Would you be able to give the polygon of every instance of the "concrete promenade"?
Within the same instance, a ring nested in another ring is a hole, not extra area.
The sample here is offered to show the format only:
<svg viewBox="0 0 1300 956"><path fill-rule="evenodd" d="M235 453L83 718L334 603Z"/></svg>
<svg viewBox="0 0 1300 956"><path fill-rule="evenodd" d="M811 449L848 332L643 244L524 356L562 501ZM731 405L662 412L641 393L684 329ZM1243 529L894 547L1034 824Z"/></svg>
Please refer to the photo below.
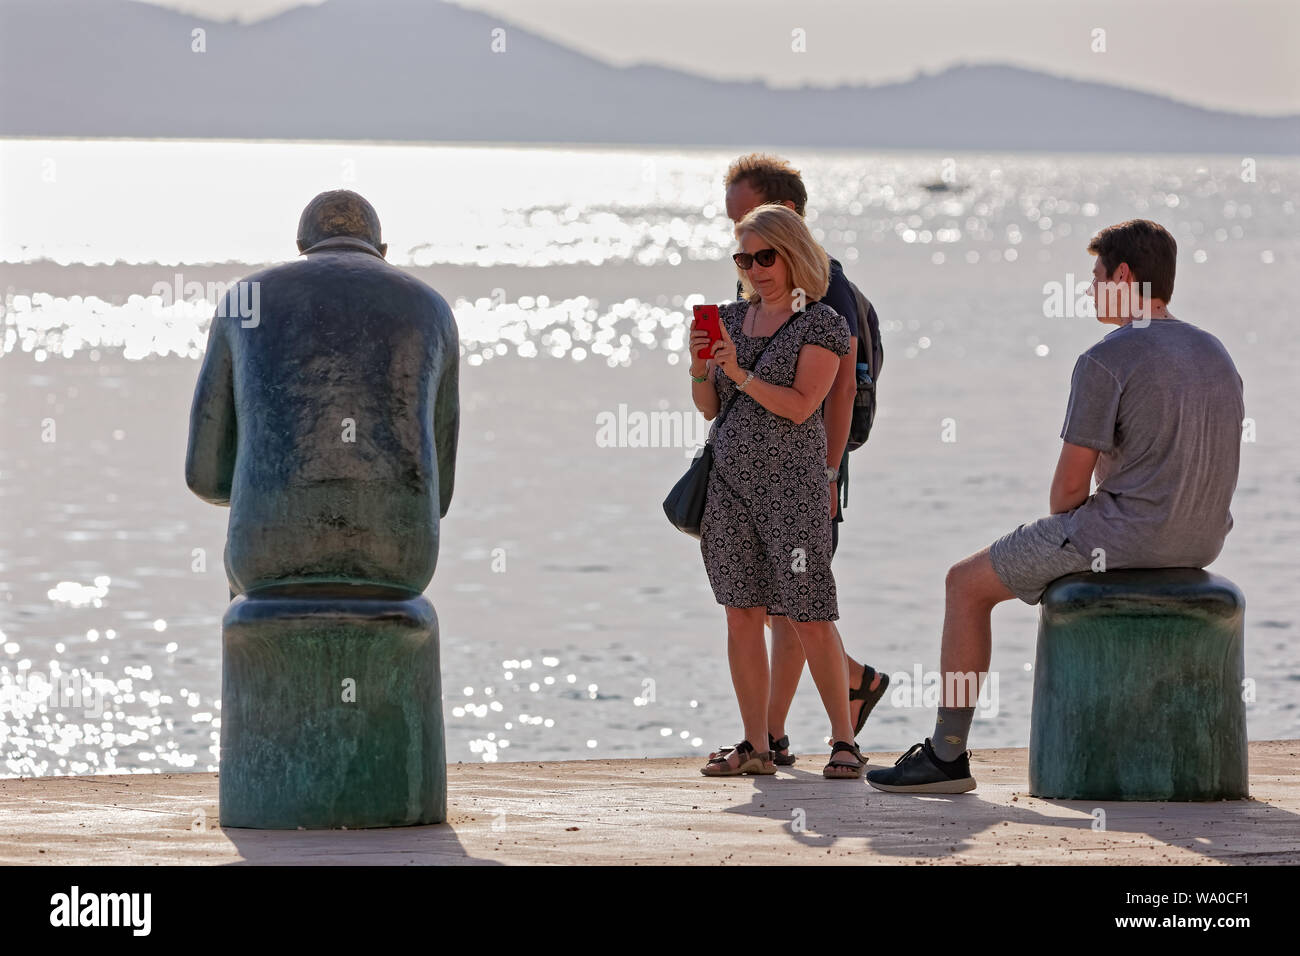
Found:
<svg viewBox="0 0 1300 956"><path fill-rule="evenodd" d="M204 773L0 779L0 864L536 864L1090 864L1300 864L1300 739L1250 743L1251 800L1210 803L1106 803L1038 800L1027 795L1026 749L976 750L971 761L979 789L960 796L902 796L876 792L863 781L826 781L819 774L826 755L801 754L798 764L773 776L710 780L697 773L704 758L455 764L449 767L449 821L440 826L360 831L264 831L218 827L217 774ZM871 767L888 766L898 754L872 754Z"/></svg>

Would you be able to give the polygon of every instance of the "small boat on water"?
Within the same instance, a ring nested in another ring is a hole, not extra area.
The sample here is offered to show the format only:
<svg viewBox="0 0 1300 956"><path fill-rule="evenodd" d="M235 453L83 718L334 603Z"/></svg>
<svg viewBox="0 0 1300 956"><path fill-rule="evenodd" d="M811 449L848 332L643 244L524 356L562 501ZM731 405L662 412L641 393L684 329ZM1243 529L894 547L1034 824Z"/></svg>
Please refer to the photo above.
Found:
<svg viewBox="0 0 1300 956"><path fill-rule="evenodd" d="M946 193L944 192L959 193L964 191L968 188L967 184L950 182L940 179L920 184L923 188L932 193Z"/></svg>

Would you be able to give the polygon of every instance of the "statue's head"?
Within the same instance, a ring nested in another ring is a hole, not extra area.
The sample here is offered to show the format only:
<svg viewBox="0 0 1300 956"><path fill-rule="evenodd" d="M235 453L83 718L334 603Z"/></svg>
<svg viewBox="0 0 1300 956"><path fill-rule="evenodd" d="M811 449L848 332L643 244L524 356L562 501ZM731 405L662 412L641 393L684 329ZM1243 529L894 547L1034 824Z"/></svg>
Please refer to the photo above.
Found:
<svg viewBox="0 0 1300 956"><path fill-rule="evenodd" d="M374 208L364 197L353 191L340 189L323 192L312 199L301 215L298 228L297 245L300 252L305 252L321 241L337 237L347 237L360 240L374 247L381 256L386 256L387 245L381 241L380 223Z"/></svg>

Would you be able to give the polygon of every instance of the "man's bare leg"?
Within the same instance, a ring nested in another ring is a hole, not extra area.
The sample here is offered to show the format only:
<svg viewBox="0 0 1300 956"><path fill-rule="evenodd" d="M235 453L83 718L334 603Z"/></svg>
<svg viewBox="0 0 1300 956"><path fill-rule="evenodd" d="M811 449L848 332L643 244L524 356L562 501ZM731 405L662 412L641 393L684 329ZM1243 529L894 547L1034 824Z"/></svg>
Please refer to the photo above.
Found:
<svg viewBox="0 0 1300 956"><path fill-rule="evenodd" d="M943 680L942 700L932 741L935 752L942 760L951 761L964 753L978 694L991 662L991 611L998 603L1016 598L998 577L992 566L989 549L985 548L954 565L947 574L940 669ZM966 680L960 676L974 673L974 680Z"/></svg>
<svg viewBox="0 0 1300 956"><path fill-rule="evenodd" d="M974 671L982 675L987 672L991 658L991 611L996 604L1016 598L998 577L992 566L989 549L985 548L952 566L947 575L945 589L945 610L940 667L943 674ZM960 705L945 692L942 706L951 707Z"/></svg>
<svg viewBox="0 0 1300 956"><path fill-rule="evenodd" d="M991 611L997 604L1015 597L997 577L986 548L954 565L947 574L941 660L944 688L933 737L915 745L894 766L867 772L867 783L879 790L908 793L964 793L976 788L970 770L965 748L975 701L961 695L973 686L976 695L991 660ZM950 674L972 673L977 675L972 684L948 678Z"/></svg>

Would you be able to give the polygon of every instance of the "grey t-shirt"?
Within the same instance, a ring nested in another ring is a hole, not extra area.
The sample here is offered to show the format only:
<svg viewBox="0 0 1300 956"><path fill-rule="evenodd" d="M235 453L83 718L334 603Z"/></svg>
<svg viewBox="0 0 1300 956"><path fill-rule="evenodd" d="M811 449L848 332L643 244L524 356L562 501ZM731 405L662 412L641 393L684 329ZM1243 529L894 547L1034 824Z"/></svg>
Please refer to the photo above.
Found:
<svg viewBox="0 0 1300 956"><path fill-rule="evenodd" d="M1144 328L1130 324L1114 330L1080 356L1073 371L1070 397L1061 436L1068 443L1099 450L1096 492L1066 518L1070 542L1087 557L1102 547L1107 567L1204 567L1216 558L1233 523L1229 507L1237 483L1244 407L1242 379L1222 343L1214 336L1179 319L1152 319Z"/></svg>

